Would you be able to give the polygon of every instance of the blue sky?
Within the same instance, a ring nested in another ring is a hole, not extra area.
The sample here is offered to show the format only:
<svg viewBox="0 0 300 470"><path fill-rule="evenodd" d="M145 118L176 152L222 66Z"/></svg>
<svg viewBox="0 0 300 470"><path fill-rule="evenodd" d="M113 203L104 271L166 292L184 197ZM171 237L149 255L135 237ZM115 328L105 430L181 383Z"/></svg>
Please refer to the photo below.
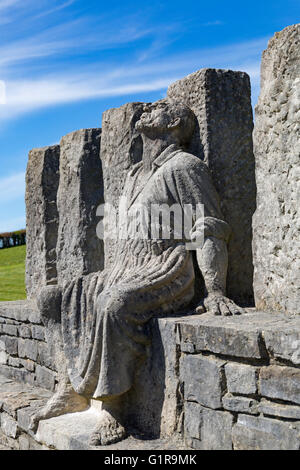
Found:
<svg viewBox="0 0 300 470"><path fill-rule="evenodd" d="M255 105L259 92L259 71L261 54L271 36L288 25L299 22L300 10L300 0L253 0L249 2L230 0L213 0L209 2L200 0L162 1L112 0L108 1L93 0L0 0L0 80L6 84L6 104L0 104L0 232L25 227L24 180L28 152L31 148L56 144L64 134L80 128L101 127L101 115L104 110L132 101L154 101L164 96L168 85L174 81L203 67L229 68L248 72L251 76L253 100Z"/></svg>

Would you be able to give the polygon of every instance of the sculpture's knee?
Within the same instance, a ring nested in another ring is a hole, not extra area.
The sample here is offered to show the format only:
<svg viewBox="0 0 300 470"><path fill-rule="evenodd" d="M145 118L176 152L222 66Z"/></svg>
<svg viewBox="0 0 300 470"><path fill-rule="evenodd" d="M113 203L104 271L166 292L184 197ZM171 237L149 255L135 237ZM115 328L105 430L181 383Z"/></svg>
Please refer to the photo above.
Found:
<svg viewBox="0 0 300 470"><path fill-rule="evenodd" d="M128 295L123 291L117 288L113 288L108 291L103 291L99 296L97 301L98 305L98 311L101 312L101 315L109 319L113 319L114 320L122 318L125 319L126 317L126 313L128 309Z"/></svg>
<svg viewBox="0 0 300 470"><path fill-rule="evenodd" d="M57 323L61 321L61 313L62 295L62 291L60 287L56 286L47 286L42 288L39 294L37 301L38 308L40 312L42 320L45 326L47 326L49 322L53 322Z"/></svg>

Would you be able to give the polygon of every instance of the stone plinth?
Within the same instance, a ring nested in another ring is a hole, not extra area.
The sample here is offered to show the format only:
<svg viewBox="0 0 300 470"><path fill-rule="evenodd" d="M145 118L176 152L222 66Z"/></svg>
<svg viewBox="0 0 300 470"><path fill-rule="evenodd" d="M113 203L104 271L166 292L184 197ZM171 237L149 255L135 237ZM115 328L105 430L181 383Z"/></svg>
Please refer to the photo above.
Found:
<svg viewBox="0 0 300 470"><path fill-rule="evenodd" d="M58 225L57 198L57 193L59 181L59 166L60 150L59 146L54 146L31 150L29 154L26 176L26 210L27 214L26 243L26 289L28 298L34 298L39 290L44 286L57 283L56 254L56 248Z"/></svg>
<svg viewBox="0 0 300 470"><path fill-rule="evenodd" d="M250 79L246 73L227 70L202 69L169 86L168 93L169 98L183 102L191 108L197 117L197 127L190 148L190 152L198 156L206 162L211 171L215 186L220 196L222 213L233 231L228 247L229 255L229 264L227 286L228 296L238 302L249 305L253 302L253 296L252 229L252 217L255 210L255 202L256 192L254 159L252 142L253 120L251 101Z"/></svg>
<svg viewBox="0 0 300 470"><path fill-rule="evenodd" d="M277 34L270 41L267 49L263 54L261 73L261 91L256 111L256 122L254 136L254 144L256 164L257 196L257 208L253 222L254 245L253 243L255 273L254 280L255 299L257 308L268 311L292 313L300 313L300 242L299 238L300 168L299 122L300 64L299 42L300 38L300 24L288 27Z"/></svg>

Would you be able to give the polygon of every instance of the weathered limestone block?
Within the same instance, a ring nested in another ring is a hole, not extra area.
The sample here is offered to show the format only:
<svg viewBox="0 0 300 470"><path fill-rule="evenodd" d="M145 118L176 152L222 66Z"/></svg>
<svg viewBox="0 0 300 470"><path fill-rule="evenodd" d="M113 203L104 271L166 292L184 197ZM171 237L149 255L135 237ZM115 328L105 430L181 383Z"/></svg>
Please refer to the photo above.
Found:
<svg viewBox="0 0 300 470"><path fill-rule="evenodd" d="M300 218L299 208L300 196L299 136L300 90L300 54L299 50L300 24L290 26L278 33L270 40L268 48L263 54L261 73L261 92L256 110L256 120L254 136L254 143L256 164L257 196L257 208L253 222L254 239L253 244L255 273L254 278L254 286L256 305L258 309L300 314L300 242L299 238Z"/></svg>
<svg viewBox="0 0 300 470"><path fill-rule="evenodd" d="M31 338L31 328L25 325L22 325L18 327L18 335L22 338Z"/></svg>
<svg viewBox="0 0 300 470"><path fill-rule="evenodd" d="M56 258L56 248L58 224L57 199L57 193L59 181L59 166L60 150L59 146L52 146L39 149L33 149L29 154L26 176L26 211L27 215L26 232L26 289L28 298L34 298L43 286L57 283Z"/></svg>
<svg viewBox="0 0 300 470"><path fill-rule="evenodd" d="M255 414L259 414L258 411L257 407L258 403L256 400L244 397L239 397L228 394L227 395L223 397L223 406L226 410L234 412L243 413Z"/></svg>
<svg viewBox="0 0 300 470"><path fill-rule="evenodd" d="M41 318L35 300L27 300L24 301L0 302L0 315L4 318L4 322L9 323L11 319L13 323L15 321L18 322L27 322L37 324L41 324ZM21 323L16 323L19 325Z"/></svg>
<svg viewBox="0 0 300 470"><path fill-rule="evenodd" d="M232 436L233 417L230 413L222 411L223 412L207 409L195 403L189 405L184 409L186 410L185 421L185 440L190 446L199 450L232 450ZM189 425L188 419L195 419L193 425ZM197 421L200 425L198 430ZM191 416L192 412L195 416Z"/></svg>
<svg viewBox="0 0 300 470"><path fill-rule="evenodd" d="M36 325L32 325L31 330L32 334L32 338L41 341L45 341L45 328L41 326Z"/></svg>
<svg viewBox="0 0 300 470"><path fill-rule="evenodd" d="M287 324L281 327L265 330L264 335L266 346L271 356L277 359L281 359L289 361L295 365L300 365L300 318L295 318L291 325Z"/></svg>
<svg viewBox="0 0 300 470"><path fill-rule="evenodd" d="M1 333L11 336L17 336L18 334L18 330L17 326L8 324L3 324L1 328Z"/></svg>
<svg viewBox="0 0 300 470"><path fill-rule="evenodd" d="M18 434L19 430L18 428L17 421L14 419L8 414L4 412L2 412L0 418L0 422L1 430L7 437L16 438Z"/></svg>
<svg viewBox="0 0 300 470"><path fill-rule="evenodd" d="M234 231L229 244L229 264L227 284L228 296L237 301L248 304L253 302L253 275L252 252L252 216L254 212L256 192L254 162L252 143L253 117L252 113L249 76L245 73L226 70L202 69L169 86L168 94L169 98L183 102L191 108L197 117L198 125L190 149L191 153L197 155L207 163L211 171L215 186L220 196L223 215Z"/></svg>
<svg viewBox="0 0 300 470"><path fill-rule="evenodd" d="M1 350L0 351L0 364L4 365L8 363L9 356L8 355L5 351ZM0 349L1 347L1 342L0 344Z"/></svg>
<svg viewBox="0 0 300 470"><path fill-rule="evenodd" d="M257 368L251 366L240 364L230 363L225 365L225 371L227 383L227 387L229 392L235 394L249 395L257 393Z"/></svg>
<svg viewBox="0 0 300 470"><path fill-rule="evenodd" d="M196 439L200 440L201 438L202 411L202 407L198 404L194 402L185 402L184 409L184 434L186 439Z"/></svg>
<svg viewBox="0 0 300 470"><path fill-rule="evenodd" d="M18 342L17 338L6 336L1 335L0 338L0 350L5 351L7 354L12 355L17 355L18 351Z"/></svg>
<svg viewBox="0 0 300 470"><path fill-rule="evenodd" d="M139 119L143 111L144 103L129 103L119 108L113 108L108 110L103 113L102 126L101 151L101 159L103 167L104 193L105 203L109 204L115 208L118 215L119 198L121 197L128 171L130 170L132 165L138 162L142 159L143 149L143 145L141 137L135 130L135 124ZM109 268L114 258L114 253L115 241L111 235L111 226L115 220L108 214L107 222L108 226L105 231L105 266Z"/></svg>
<svg viewBox="0 0 300 470"><path fill-rule="evenodd" d="M200 404L215 409L222 408L222 398L224 390L224 366L226 362L218 359L210 358L199 355L185 355L180 362L180 376L181 380L184 384L184 392L185 400L190 401L195 401Z"/></svg>
<svg viewBox="0 0 300 470"><path fill-rule="evenodd" d="M36 369L36 383L39 387L44 388L47 390L54 391L55 387L55 384L56 374L50 370L45 367L38 365L37 364Z"/></svg>
<svg viewBox="0 0 300 470"><path fill-rule="evenodd" d="M237 423L234 425L232 435L234 447L235 450L299 450L300 444L300 432L299 425L286 422L281 422L271 419L258 417L254 417L249 415L239 415Z"/></svg>
<svg viewBox="0 0 300 470"><path fill-rule="evenodd" d="M300 370L295 368L276 366L270 366L268 367L263 367L260 372L259 380L260 384L260 391L261 395L270 398L277 399L300 404Z"/></svg>
<svg viewBox="0 0 300 470"><path fill-rule="evenodd" d="M38 342L34 340L23 339L19 338L18 341L18 356L21 358L32 359L30 360L36 361L38 356Z"/></svg>
<svg viewBox="0 0 300 470"><path fill-rule="evenodd" d="M177 325L173 318L160 318L151 320L150 324L152 343L148 350L147 360L137 375L136 381L132 391L130 393L128 405L129 411L129 422L137 428L141 430L143 434L148 433L152 436L168 437L173 435L176 431L180 420L181 411L179 374L178 367L180 352L177 345Z"/></svg>
<svg viewBox="0 0 300 470"><path fill-rule="evenodd" d="M102 270L104 263L103 242L97 237L96 230L98 219L96 213L98 205L103 203L103 193L102 170L100 158L101 129L83 129L64 136L60 143L61 154L60 159L60 179L57 200L59 215L59 224L57 246L57 262L58 282L62 285L80 275Z"/></svg>
<svg viewBox="0 0 300 470"><path fill-rule="evenodd" d="M254 358L258 359L264 357L265 352L260 344L260 329L265 323L264 318L258 314L246 314L239 317L220 317L212 316L209 312L200 316L196 315L187 317L180 321L181 345L191 344L196 352L205 351L225 355L243 358Z"/></svg>
<svg viewBox="0 0 300 470"><path fill-rule="evenodd" d="M268 401L263 399L260 403L258 407L258 411L266 415L289 419L300 420L300 406L287 405L275 403Z"/></svg>

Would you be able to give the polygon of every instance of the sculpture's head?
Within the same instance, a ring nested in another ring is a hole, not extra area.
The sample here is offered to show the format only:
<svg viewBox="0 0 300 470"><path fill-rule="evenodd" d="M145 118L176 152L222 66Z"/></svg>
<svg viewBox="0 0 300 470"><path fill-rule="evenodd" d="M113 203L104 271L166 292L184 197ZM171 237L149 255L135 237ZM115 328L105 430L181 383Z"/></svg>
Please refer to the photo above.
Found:
<svg viewBox="0 0 300 470"><path fill-rule="evenodd" d="M164 99L151 104L145 105L144 112L141 116L135 127L141 133L151 138L151 139L160 138L182 145L189 143L195 128L195 116L189 107L179 102Z"/></svg>

